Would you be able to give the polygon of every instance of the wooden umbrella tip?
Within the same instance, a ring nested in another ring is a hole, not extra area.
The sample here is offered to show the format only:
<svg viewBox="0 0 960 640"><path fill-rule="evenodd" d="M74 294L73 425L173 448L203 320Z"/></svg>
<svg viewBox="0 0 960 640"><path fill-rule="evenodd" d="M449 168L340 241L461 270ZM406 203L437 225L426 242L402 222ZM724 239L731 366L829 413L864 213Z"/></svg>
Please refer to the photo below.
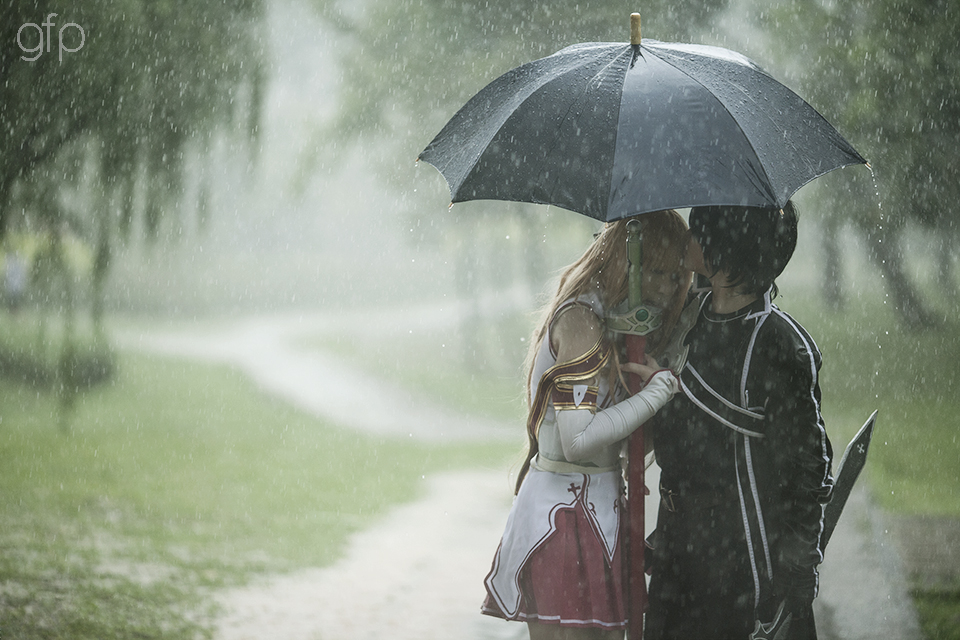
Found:
<svg viewBox="0 0 960 640"><path fill-rule="evenodd" d="M641 44L641 14L636 12L631 14L631 45L637 45Z"/></svg>

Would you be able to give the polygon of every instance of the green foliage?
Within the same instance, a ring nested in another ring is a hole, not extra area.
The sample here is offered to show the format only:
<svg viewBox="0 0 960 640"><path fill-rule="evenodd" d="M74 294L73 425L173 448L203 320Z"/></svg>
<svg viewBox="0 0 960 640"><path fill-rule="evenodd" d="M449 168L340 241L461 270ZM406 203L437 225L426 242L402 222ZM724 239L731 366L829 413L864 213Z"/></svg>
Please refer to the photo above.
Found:
<svg viewBox="0 0 960 640"><path fill-rule="evenodd" d="M216 125L238 124L237 119L256 111L249 106L254 85L262 81L257 23L262 9L258 0L199 3L182 0L94 0L66 5L50 1L17 0L4 4L0 33L6 44L0 51L0 137L4 149L18 149L0 159L0 233L6 230L16 184L39 171L66 161L67 168L48 178L43 191L56 191L66 176L81 169L82 160L71 158L71 143L84 139L93 141L98 169L105 184L121 190L126 200L121 225L128 225L134 184L142 170L152 179L146 227L154 231L164 202L179 186L185 146L191 138L205 139ZM37 205L39 196L26 194L17 208L49 225L62 219L61 213ZM43 37L45 47L38 54L24 51L35 48Z"/></svg>
<svg viewBox="0 0 960 640"><path fill-rule="evenodd" d="M883 201L894 218L910 219L957 236L953 204L960 195L960 169L953 160L960 137L960 6L948 0L921 2L890 0L823 3L818 0L799 0L774 9L762 25L774 33L780 46L781 60L793 63L800 73L801 92L849 137L876 168ZM868 224L874 224L871 202L872 184L849 186L848 197L842 211L868 217Z"/></svg>
<svg viewBox="0 0 960 640"><path fill-rule="evenodd" d="M184 170L188 156L206 153L216 132L228 128L255 132L262 81L261 0L230 0L198 3L187 0L93 0L66 4L45 0L13 0L0 7L0 36L5 44L0 50L0 143L5 151L0 158L0 240L15 236L22 254L32 272L27 294L32 307L65 323L58 377L62 387L73 390L75 373L88 361L71 339L77 311L87 302L95 326L102 320L104 288L116 238L129 236L135 215L142 215L144 231L150 239L158 237L162 219L175 213L183 195ZM42 360L27 358L17 365L22 369Z"/></svg>
<svg viewBox="0 0 960 640"><path fill-rule="evenodd" d="M251 383L227 369L123 353L117 380L78 398L73 429L66 436L55 427L56 399L27 385L0 384L0 522L0 626L4 638L104 638L209 636L210 589L244 582L252 573L325 565L340 555L347 536L368 523L390 505L417 497L424 475L436 470L481 465L503 467L510 453L502 445L436 446L364 435L331 426L264 397Z"/></svg>
<svg viewBox="0 0 960 640"><path fill-rule="evenodd" d="M340 114L334 129L340 134L382 133L396 139L400 147L418 152L469 97L500 74L519 64L552 54L563 47L580 42L600 41L629 42L629 5L609 0L588 0L584 2L521 2L501 0L479 3L460 0L408 0L372 2L363 12L347 12L342 4L315 0L321 15L341 29L345 37L341 60L344 68ZM702 2L669 2L659 0L643 4L645 36L661 40L686 39L708 24L726 4L725 0Z"/></svg>
<svg viewBox="0 0 960 640"><path fill-rule="evenodd" d="M6 584L12 586L0 601L0 631L6 639L25 640L35 638L63 640L96 640L128 638L210 638L211 632L183 613L185 588L159 582L145 585L125 577L105 578L85 567L59 559L49 562L23 562L22 558L0 557L0 573ZM190 611L195 616L209 611Z"/></svg>
<svg viewBox="0 0 960 640"><path fill-rule="evenodd" d="M108 380L114 374L116 354L103 337L88 326L82 327L67 341L64 324L53 319L45 319L30 311L22 311L15 315L0 315L0 378L35 385L44 391L52 389L58 384L75 389L85 389Z"/></svg>

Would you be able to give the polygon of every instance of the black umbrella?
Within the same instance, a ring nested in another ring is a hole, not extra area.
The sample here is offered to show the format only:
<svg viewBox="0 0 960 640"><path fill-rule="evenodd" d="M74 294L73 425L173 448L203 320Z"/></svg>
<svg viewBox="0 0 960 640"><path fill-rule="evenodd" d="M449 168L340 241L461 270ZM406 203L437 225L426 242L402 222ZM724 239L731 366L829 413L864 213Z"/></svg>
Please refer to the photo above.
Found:
<svg viewBox="0 0 960 640"><path fill-rule="evenodd" d="M525 64L502 75L477 93L447 124L419 156L441 171L450 187L453 202L488 199L556 205L606 222L660 209L712 205L782 206L802 185L834 169L866 161L814 108L747 58L726 48L643 40L641 44L589 43L570 46L551 56Z"/></svg>

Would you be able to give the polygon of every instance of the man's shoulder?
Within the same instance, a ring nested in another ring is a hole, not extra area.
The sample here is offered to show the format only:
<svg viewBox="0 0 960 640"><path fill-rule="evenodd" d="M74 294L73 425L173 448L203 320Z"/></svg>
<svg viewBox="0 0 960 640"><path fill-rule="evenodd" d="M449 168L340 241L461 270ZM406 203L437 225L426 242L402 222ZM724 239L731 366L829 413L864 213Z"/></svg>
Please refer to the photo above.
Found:
<svg viewBox="0 0 960 640"><path fill-rule="evenodd" d="M787 313L773 306L765 318L757 336L757 348L779 359L784 359L796 361L806 365L813 359L818 368L821 360L821 354L815 341L809 332L797 321Z"/></svg>

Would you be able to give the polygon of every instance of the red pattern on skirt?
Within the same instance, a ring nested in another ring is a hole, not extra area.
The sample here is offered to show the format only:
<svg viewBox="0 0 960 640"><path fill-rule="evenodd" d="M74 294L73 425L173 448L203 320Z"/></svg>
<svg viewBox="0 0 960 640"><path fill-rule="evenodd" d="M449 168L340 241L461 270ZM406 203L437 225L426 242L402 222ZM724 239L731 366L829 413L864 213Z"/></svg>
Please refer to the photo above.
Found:
<svg viewBox="0 0 960 640"><path fill-rule="evenodd" d="M501 610L488 592L481 613L506 619L579 627L594 627L608 629L625 629L626 615L623 599L621 557L619 546L615 551L612 564L607 562L602 544L578 502L574 507L561 509L556 514L556 532L533 553L520 572L521 601L518 613L511 619Z"/></svg>

